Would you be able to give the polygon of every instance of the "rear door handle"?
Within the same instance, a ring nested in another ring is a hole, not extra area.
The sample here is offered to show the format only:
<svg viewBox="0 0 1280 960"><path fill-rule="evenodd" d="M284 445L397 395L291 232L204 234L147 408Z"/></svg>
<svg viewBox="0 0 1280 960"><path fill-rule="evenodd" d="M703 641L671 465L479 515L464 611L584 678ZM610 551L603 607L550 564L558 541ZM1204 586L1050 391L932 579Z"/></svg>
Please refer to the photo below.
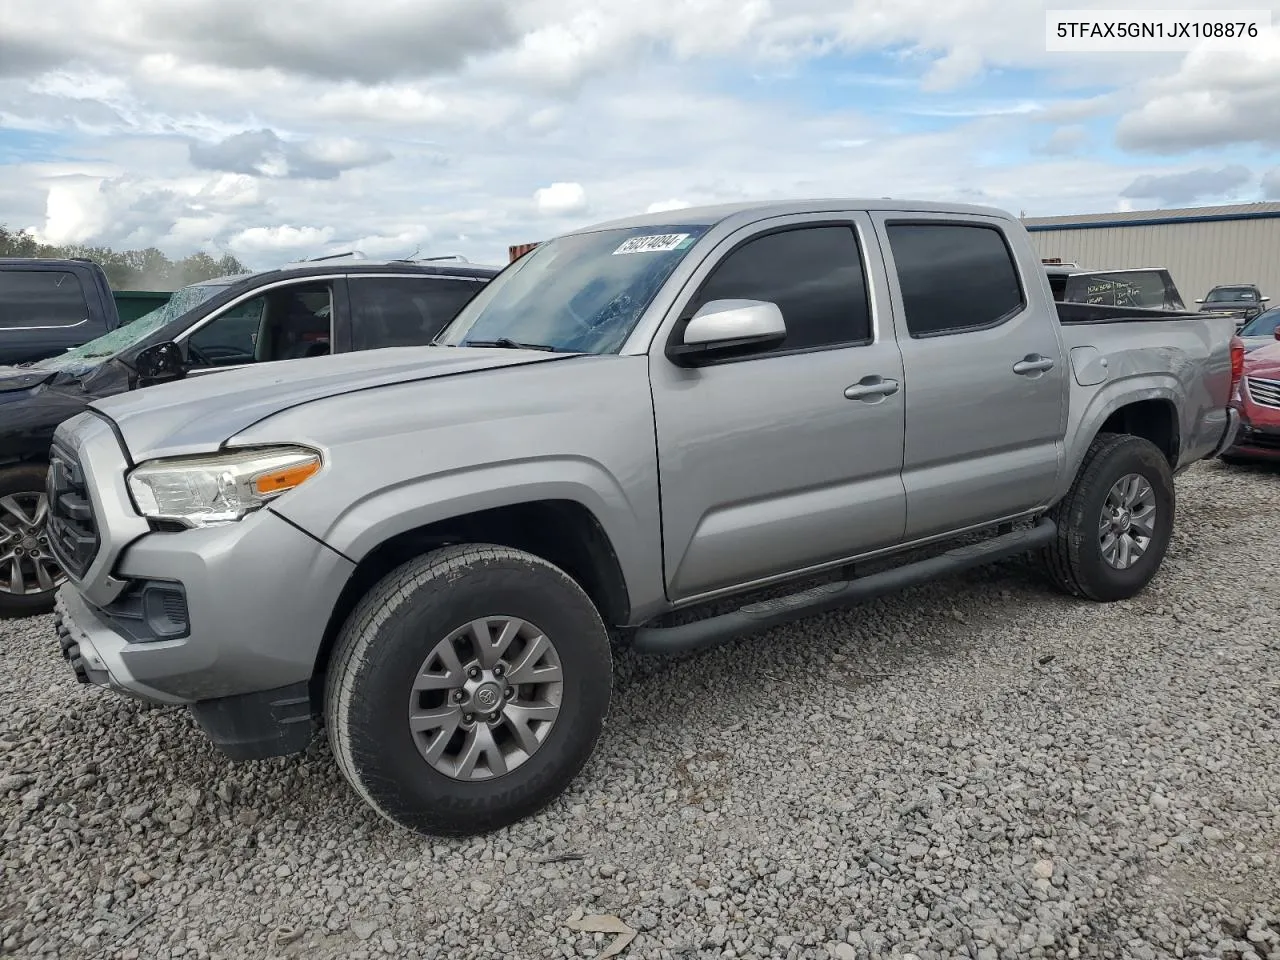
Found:
<svg viewBox="0 0 1280 960"><path fill-rule="evenodd" d="M1012 369L1015 374L1022 375L1029 375L1047 371L1053 368L1055 361L1051 358L1045 357L1038 354L1031 354L1013 365Z"/></svg>
<svg viewBox="0 0 1280 960"><path fill-rule="evenodd" d="M875 374L864 378L857 383L846 388L844 394L846 399L868 402L877 402L888 396L895 394L899 389L899 381L892 379L884 379Z"/></svg>

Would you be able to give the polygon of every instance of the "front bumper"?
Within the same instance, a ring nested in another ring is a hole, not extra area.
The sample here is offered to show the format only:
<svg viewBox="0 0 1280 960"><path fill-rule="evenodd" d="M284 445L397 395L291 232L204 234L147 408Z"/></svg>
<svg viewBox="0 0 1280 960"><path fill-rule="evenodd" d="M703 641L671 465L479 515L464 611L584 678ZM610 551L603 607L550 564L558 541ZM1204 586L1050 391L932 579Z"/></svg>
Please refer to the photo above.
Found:
<svg viewBox="0 0 1280 960"><path fill-rule="evenodd" d="M1223 452L1230 456L1257 460L1280 461L1280 426L1257 425L1242 420L1240 429L1229 446Z"/></svg>
<svg viewBox="0 0 1280 960"><path fill-rule="evenodd" d="M80 682L106 687L119 693L152 703L187 706L210 740L231 759L242 761L302 752L310 741L313 729L310 688L305 680L279 688L191 703L150 686L133 676L123 654L130 644L70 587L61 588L55 603L55 623L61 651Z"/></svg>
<svg viewBox="0 0 1280 960"><path fill-rule="evenodd" d="M301 749L310 737L309 688L332 612L355 566L350 561L266 507L228 525L155 533L133 507L123 482L128 465L115 438L102 419L89 414L61 426L54 444L72 452L78 492L65 507L52 499L51 522L65 509L91 534L79 571L68 568L69 581L56 597L58 643L79 679L154 703L187 706L211 738L233 757L261 756Z"/></svg>

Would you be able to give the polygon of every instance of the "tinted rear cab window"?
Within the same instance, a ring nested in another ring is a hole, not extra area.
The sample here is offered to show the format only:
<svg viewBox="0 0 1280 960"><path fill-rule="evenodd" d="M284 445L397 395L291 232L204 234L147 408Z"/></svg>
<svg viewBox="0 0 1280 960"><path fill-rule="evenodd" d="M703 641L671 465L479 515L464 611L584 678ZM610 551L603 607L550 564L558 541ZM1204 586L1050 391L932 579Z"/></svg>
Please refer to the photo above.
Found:
<svg viewBox="0 0 1280 960"><path fill-rule="evenodd" d="M982 225L955 223L891 223L886 226L901 293L909 336L918 338L992 327L1009 319L1025 306L1025 299L1011 250L999 229Z"/></svg>
<svg viewBox="0 0 1280 960"><path fill-rule="evenodd" d="M89 309L79 278L72 272L51 270L0 270L0 329L47 328L72 327L89 319Z"/></svg>

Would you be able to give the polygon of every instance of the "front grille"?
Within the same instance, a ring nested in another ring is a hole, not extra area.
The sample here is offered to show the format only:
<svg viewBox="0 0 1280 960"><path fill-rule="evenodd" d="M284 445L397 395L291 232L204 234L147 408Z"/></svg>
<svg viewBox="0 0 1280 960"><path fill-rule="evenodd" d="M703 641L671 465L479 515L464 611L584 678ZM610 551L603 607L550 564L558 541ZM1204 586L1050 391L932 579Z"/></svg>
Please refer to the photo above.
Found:
<svg viewBox="0 0 1280 960"><path fill-rule="evenodd" d="M51 448L47 487L49 506L48 530L53 553L61 566L70 574L78 578L84 576L96 556L100 543L99 534L82 468L74 454L59 446Z"/></svg>
<svg viewBox="0 0 1280 960"><path fill-rule="evenodd" d="M1280 408L1280 380L1267 379L1252 377L1248 377L1246 381L1248 392L1253 401L1263 406Z"/></svg>

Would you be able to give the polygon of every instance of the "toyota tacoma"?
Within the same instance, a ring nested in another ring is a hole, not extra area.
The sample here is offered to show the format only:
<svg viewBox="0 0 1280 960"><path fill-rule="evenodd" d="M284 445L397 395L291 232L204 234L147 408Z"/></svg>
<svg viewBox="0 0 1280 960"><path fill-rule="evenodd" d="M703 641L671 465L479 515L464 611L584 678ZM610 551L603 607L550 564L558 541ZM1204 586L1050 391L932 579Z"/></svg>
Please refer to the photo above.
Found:
<svg viewBox="0 0 1280 960"><path fill-rule="evenodd" d="M429 346L347 353L190 380L99 400L56 431L49 475L51 543L70 580L57 595L58 640L79 679L155 702L187 706L204 732L233 759L302 752L321 719L338 765L357 794L388 820L425 833L464 834L499 828L540 809L564 790L594 750L610 705L613 648L627 644L642 654L680 654L993 560L1034 552L1058 590L1097 602L1134 597L1157 574L1175 528L1175 473L1230 446L1239 420L1229 402L1242 364L1230 317L1053 302L1049 280L1019 220L989 207L839 199L697 208L608 222L543 242L497 275Z"/></svg>

